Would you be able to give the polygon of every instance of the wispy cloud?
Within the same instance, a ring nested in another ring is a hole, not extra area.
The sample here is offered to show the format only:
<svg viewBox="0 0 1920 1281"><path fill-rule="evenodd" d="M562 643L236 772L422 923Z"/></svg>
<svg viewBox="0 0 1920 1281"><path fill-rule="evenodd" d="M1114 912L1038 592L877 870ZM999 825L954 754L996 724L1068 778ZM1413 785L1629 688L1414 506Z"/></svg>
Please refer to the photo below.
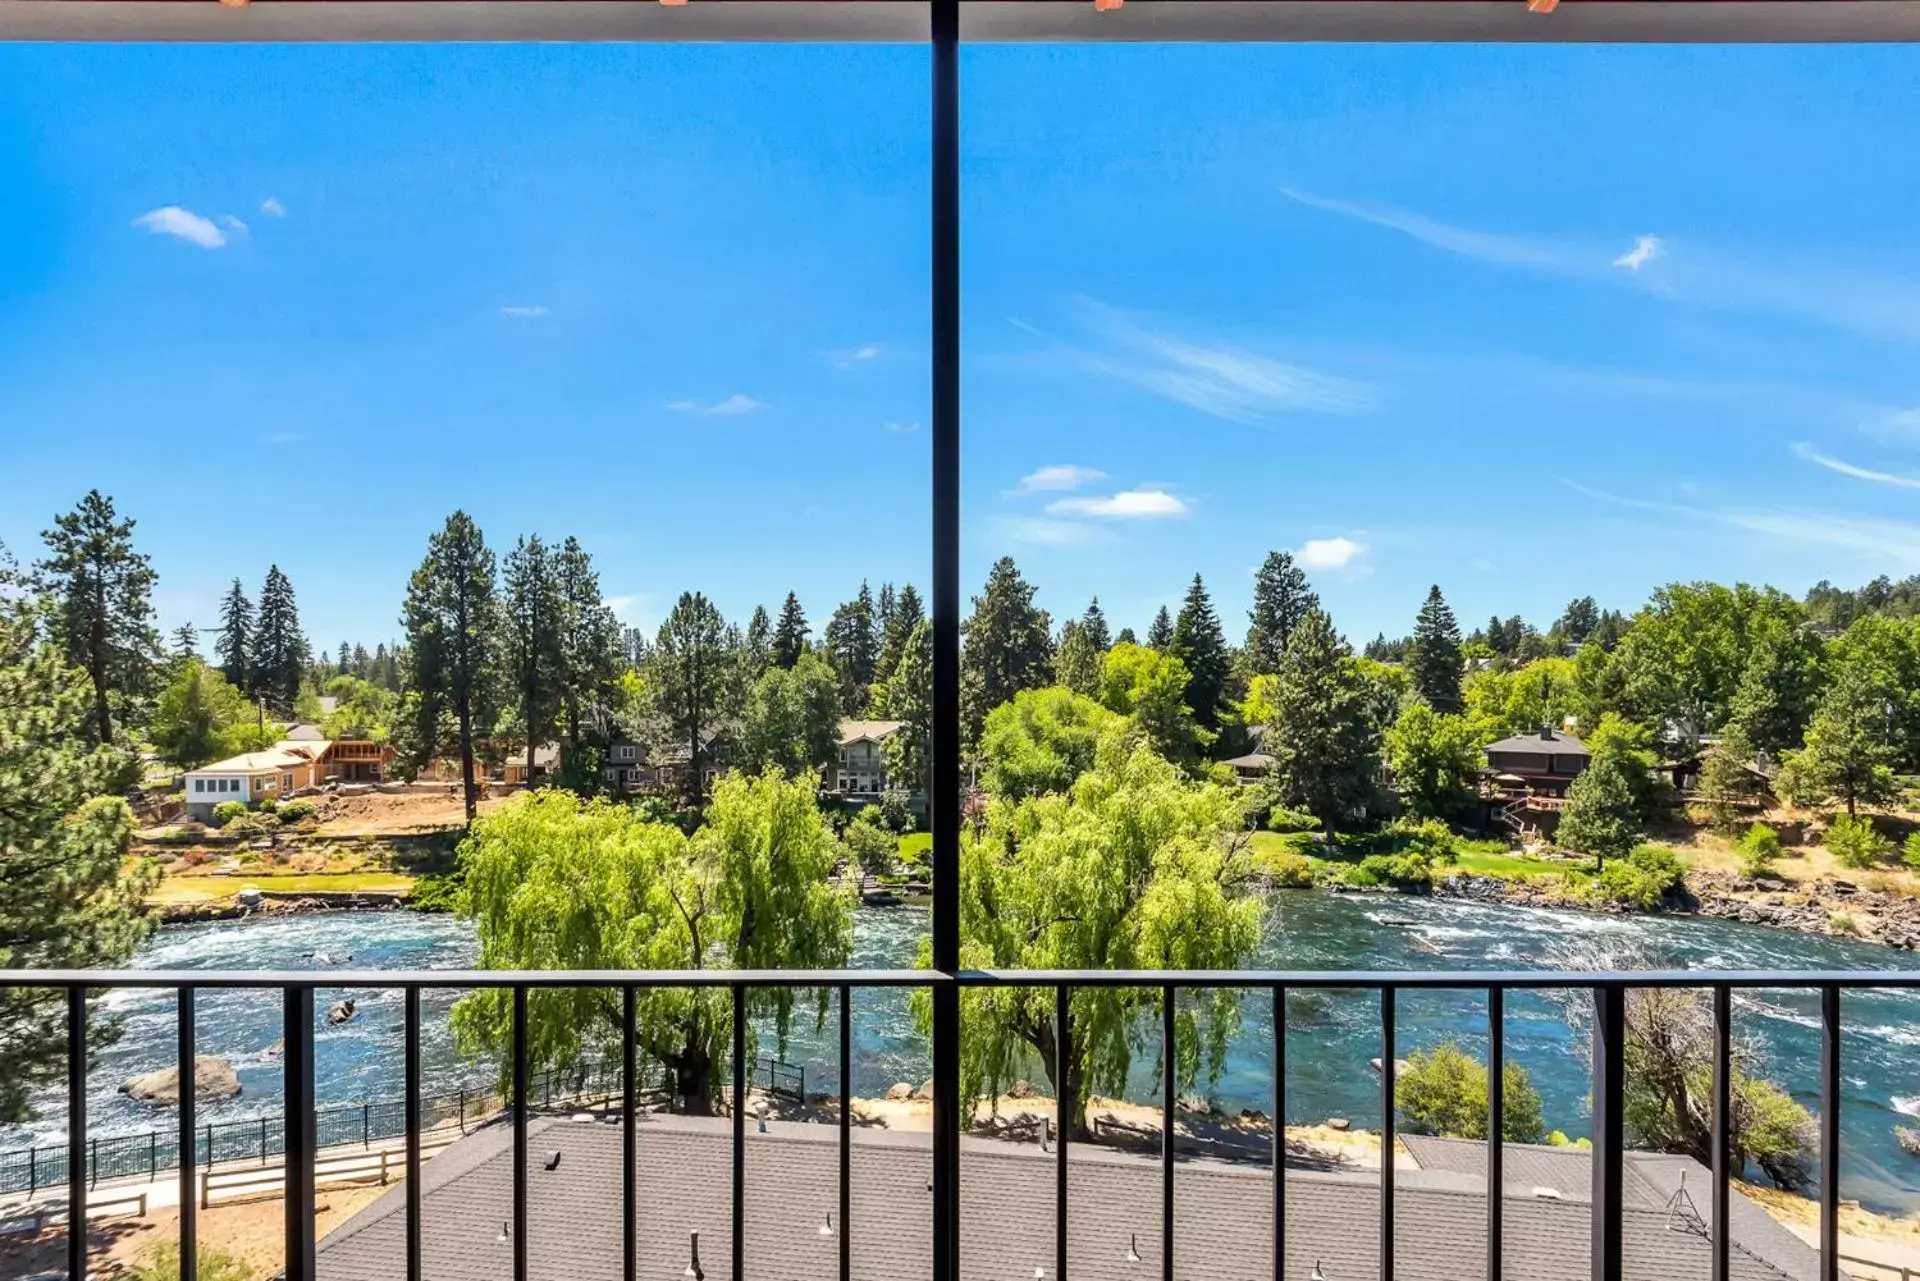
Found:
<svg viewBox="0 0 1920 1281"><path fill-rule="evenodd" d="M845 369L873 361L882 353L879 345L869 344L847 350L830 353L831 361L835 368Z"/></svg>
<svg viewBox="0 0 1920 1281"><path fill-rule="evenodd" d="M1574 491L1596 501L1627 508L1678 516L1761 535L1798 547L1816 543L1909 568L1920 568L1920 524L1909 522L1802 509L1765 506L1713 508L1624 497L1565 479L1561 482Z"/></svg>
<svg viewBox="0 0 1920 1281"><path fill-rule="evenodd" d="M917 433L922 427L919 421L889 421L882 424L882 429L890 433L903 434Z"/></svg>
<svg viewBox="0 0 1920 1281"><path fill-rule="evenodd" d="M207 249L216 249L226 245L228 237L213 221L183 208L170 205L153 210L134 219L131 224L155 234L172 236Z"/></svg>
<svg viewBox="0 0 1920 1281"><path fill-rule="evenodd" d="M287 211L284 204L277 198L269 196L261 201L259 208L263 213L273 217L284 217Z"/></svg>
<svg viewBox="0 0 1920 1281"><path fill-rule="evenodd" d="M1016 487L1018 493L1071 491L1106 478L1105 472L1093 468L1067 464L1063 465L1046 465L1021 478Z"/></svg>
<svg viewBox="0 0 1920 1281"><path fill-rule="evenodd" d="M766 403L748 395L736 393L718 402L708 403L687 399L679 399L668 403L667 409L677 412L695 413L713 416L738 416L758 412L769 407Z"/></svg>
<svg viewBox="0 0 1920 1281"><path fill-rule="evenodd" d="M1846 476L1879 484L1911 489L1920 489L1920 478L1870 469L1821 453L1812 444L1798 443L1793 446L1793 452L1801 458L1816 465Z"/></svg>
<svg viewBox="0 0 1920 1281"><path fill-rule="evenodd" d="M1187 504L1177 497L1160 489L1131 489L1110 495L1062 498L1050 502L1045 509L1050 515L1073 515L1123 519L1160 518L1185 515L1189 510Z"/></svg>
<svg viewBox="0 0 1920 1281"><path fill-rule="evenodd" d="M1521 236L1461 227L1416 212L1282 188L1285 194L1302 205L1401 233L1439 249L1493 264L1571 278L1627 284L1675 304L1777 315L1881 338L1920 342L1920 280L1823 264L1807 246L1796 245L1757 262L1680 246L1661 236L1641 235L1627 252L1619 255L1595 242Z"/></svg>
<svg viewBox="0 0 1920 1281"><path fill-rule="evenodd" d="M1110 540L1111 535L1104 527L1087 522L1045 519L1040 517L1000 516L990 522L991 530L996 540L1004 543L1043 547L1070 548L1094 545Z"/></svg>
<svg viewBox="0 0 1920 1281"><path fill-rule="evenodd" d="M1861 429L1868 435L1879 439L1910 444L1920 442L1920 408L1897 408L1878 411L1869 416Z"/></svg>
<svg viewBox="0 0 1920 1281"><path fill-rule="evenodd" d="M248 231L248 225L234 214L224 214L221 219L222 224L230 230L239 233L244 233Z"/></svg>
<svg viewBox="0 0 1920 1281"><path fill-rule="evenodd" d="M1308 539L1294 551L1294 557L1303 569L1318 570L1341 570L1353 567L1367 555L1370 549L1366 544L1344 536Z"/></svg>
<svg viewBox="0 0 1920 1281"><path fill-rule="evenodd" d="M1084 368L1140 387L1156 395L1218 418L1251 425L1267 424L1288 413L1348 414L1367 410L1376 403L1372 389L1365 384L1227 344L1186 338L1169 332L1150 330L1110 307L1088 300L1081 305L1091 333L1105 343L1105 350L1074 353Z"/></svg>
<svg viewBox="0 0 1920 1281"><path fill-rule="evenodd" d="M535 305L502 305L499 310L502 315L515 318L523 318L527 319L548 317L551 313L547 305Z"/></svg>
<svg viewBox="0 0 1920 1281"><path fill-rule="evenodd" d="M1652 235L1642 235L1637 237L1633 247L1612 261L1614 267L1636 272L1657 256L1662 248L1663 242L1659 237Z"/></svg>

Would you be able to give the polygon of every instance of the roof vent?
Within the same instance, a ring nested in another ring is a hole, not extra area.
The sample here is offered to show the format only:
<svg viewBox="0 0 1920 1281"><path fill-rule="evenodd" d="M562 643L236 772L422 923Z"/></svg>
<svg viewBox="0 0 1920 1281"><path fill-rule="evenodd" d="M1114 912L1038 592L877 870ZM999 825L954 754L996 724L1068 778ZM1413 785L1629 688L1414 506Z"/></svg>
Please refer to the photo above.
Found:
<svg viewBox="0 0 1920 1281"><path fill-rule="evenodd" d="M557 1149L552 1152L551 1156L544 1164L543 1168L547 1171L552 1171L557 1169L561 1163L562 1151Z"/></svg>
<svg viewBox="0 0 1920 1281"><path fill-rule="evenodd" d="M1536 1199L1553 1200L1563 1200L1563 1194L1557 1189L1550 1187L1537 1186L1531 1189L1533 1195Z"/></svg>

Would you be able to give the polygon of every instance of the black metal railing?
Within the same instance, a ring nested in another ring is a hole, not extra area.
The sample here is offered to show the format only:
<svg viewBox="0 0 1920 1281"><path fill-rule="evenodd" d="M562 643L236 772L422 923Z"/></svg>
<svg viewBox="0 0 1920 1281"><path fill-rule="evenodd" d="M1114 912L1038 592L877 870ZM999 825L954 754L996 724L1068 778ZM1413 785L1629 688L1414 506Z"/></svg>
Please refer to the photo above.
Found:
<svg viewBox="0 0 1920 1281"><path fill-rule="evenodd" d="M87 1159L85 1003L89 992L111 988L169 989L177 993L179 1062L188 1080L193 1059L195 993L206 988L280 990L285 1022L283 1134L287 1280L313 1281L318 1266L312 1213L319 1116L313 1099L314 992L345 987L400 989L405 997L406 1263L408 1281L421 1277L420 1169L422 1121L419 992L423 989L502 989L512 993L513 1037L509 1094L515 1156L510 1226L514 1281L527 1281L527 1122L535 1103L526 1032L528 993L545 987L596 988L621 991L622 1251L625 1278L636 1278L638 1226L635 1123L644 1081L637 1054L636 993L656 988L726 989L734 1012L729 1081L750 1080L745 1047L749 994L759 989L822 990L837 994L839 1030L840 1277L851 1280L851 1006L853 988L919 988L956 999L966 989L1020 987L1052 989L1059 1045L1067 1046L1070 995L1085 988L1158 990L1161 1018L1160 1272L1165 1281L1175 1277L1176 1007L1181 991L1267 992L1273 1004L1272 1248L1273 1276L1281 1279L1286 1250L1285 1115L1286 1111L1285 1012L1290 991L1369 991L1379 993L1381 1026L1378 1260L1382 1281L1395 1276L1394 1171L1397 995L1405 991L1451 990L1486 994L1489 1050L1486 1277L1504 1277L1502 1217L1505 997L1510 991L1570 990L1591 992L1593 1088L1591 1274L1594 1281L1622 1281L1625 1019L1629 993L1637 989L1689 989L1711 994L1713 1014L1711 1281L1728 1281L1731 1255L1728 1210L1732 1173L1732 994L1741 989L1799 989L1817 993L1820 1001L1818 1235L1821 1281L1840 1281L1838 1240L1842 993L1850 989L1920 989L1920 972L1627 972L1382 973L1221 971L708 971L649 971L272 973L0 971L0 986L65 990L68 1000L69 1163L79 1169ZM748 1110L737 1085L731 1097L731 1276L746 1278L745 1143ZM1073 1133L1065 1090L1056 1088L1055 1280L1067 1278L1068 1155ZM958 1155L958 1040L933 1057L935 1097L951 1096L951 1151ZM196 1235L194 1169L181 1170L181 1281L193 1281ZM935 1211L959 1232L958 1169L949 1182L934 1181ZM189 1149L199 1134L191 1091L182 1091L177 1142ZM84 1224L87 1186L79 1180L68 1187L68 1223ZM87 1232L68 1232L71 1275L84 1277ZM927 1273L941 1278L940 1241Z"/></svg>

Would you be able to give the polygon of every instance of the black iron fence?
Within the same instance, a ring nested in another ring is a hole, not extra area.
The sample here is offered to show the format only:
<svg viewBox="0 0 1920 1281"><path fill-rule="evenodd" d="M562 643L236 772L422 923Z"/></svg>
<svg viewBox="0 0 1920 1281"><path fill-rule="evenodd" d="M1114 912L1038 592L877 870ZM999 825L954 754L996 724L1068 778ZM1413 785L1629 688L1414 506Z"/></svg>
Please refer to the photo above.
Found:
<svg viewBox="0 0 1920 1281"><path fill-rule="evenodd" d="M89 1186L117 1179L156 1176L178 1168L184 1140L176 1129L88 1137L86 1165ZM264 1114L256 1118L207 1124L197 1130L193 1161L202 1168L253 1160L263 1165L286 1153L283 1117ZM321 1149L401 1138L406 1132L406 1099L388 1098L316 1111L315 1140ZM589 1061L566 1071L543 1069L528 1092L534 1106L545 1109L612 1099L622 1093L621 1064ZM0 1195L34 1192L66 1184L72 1166L67 1144L0 1151ZM473 1083L420 1099L421 1129L429 1131L456 1126L463 1134L470 1123L489 1117L507 1104L507 1095L495 1084ZM758 1058L750 1070L752 1087L799 1103L805 1100L805 1067L772 1058ZM667 1072L662 1065L643 1065L637 1093L643 1104L664 1104L671 1092Z"/></svg>

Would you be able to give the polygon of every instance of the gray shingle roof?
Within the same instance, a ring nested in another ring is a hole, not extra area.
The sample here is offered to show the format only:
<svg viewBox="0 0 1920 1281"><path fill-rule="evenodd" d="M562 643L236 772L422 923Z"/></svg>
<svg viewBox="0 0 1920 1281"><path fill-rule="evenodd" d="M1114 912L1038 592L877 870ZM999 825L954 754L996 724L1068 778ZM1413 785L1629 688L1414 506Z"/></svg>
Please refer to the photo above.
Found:
<svg viewBox="0 0 1920 1281"><path fill-rule="evenodd" d="M620 1274L620 1129L615 1122L542 1119L529 1126L529 1264L532 1277L614 1281ZM677 1279L687 1265L688 1232L700 1231L702 1266L710 1279L730 1272L729 1124L719 1119L646 1116L639 1122L639 1276ZM837 1276L838 1240L819 1231L837 1200L837 1131L830 1126L772 1122L767 1133L749 1132L747 1148L746 1274L760 1281L830 1281ZM1054 1158L1030 1144L968 1139L962 1145L962 1275L969 1281L1019 1281L1052 1268ZM497 1239L510 1214L512 1130L496 1124L446 1149L423 1170L425 1272L436 1281L494 1281L510 1273L511 1245ZM1071 1149L1069 1248L1074 1281L1138 1281L1158 1268L1160 1176L1158 1160L1090 1147ZM861 1281L924 1278L931 1249L928 1134L856 1129L851 1224L853 1267ZM1271 1276L1271 1182L1268 1170L1210 1159L1182 1160L1176 1174L1175 1263L1179 1275L1233 1281ZM1459 1281L1484 1271L1485 1200L1479 1177L1464 1169L1478 1143L1450 1150L1416 1139L1408 1147L1435 1164L1396 1173L1396 1281ZM1377 1277L1378 1173L1288 1170L1285 1278L1305 1277L1317 1261L1330 1281ZM1506 1215L1506 1281L1575 1281L1586 1274L1590 1209L1573 1186L1551 1201L1509 1188ZM1709 1243L1700 1235L1672 1230L1658 1183L1680 1167L1643 1171L1639 1161L1623 1224L1628 1276L1706 1277ZM405 1190L396 1186L328 1235L319 1249L319 1281L385 1281L401 1272ZM1735 1281L1813 1281L1814 1252L1736 1196ZM1548 1152L1557 1180L1568 1184L1583 1155L1513 1146L1508 1169ZM1127 1262L1130 1241L1147 1263Z"/></svg>
<svg viewBox="0 0 1920 1281"><path fill-rule="evenodd" d="M1487 745L1483 750L1488 753L1503 752L1586 757L1591 755L1578 738L1563 732L1555 732L1551 738L1545 738L1538 733L1509 736Z"/></svg>

